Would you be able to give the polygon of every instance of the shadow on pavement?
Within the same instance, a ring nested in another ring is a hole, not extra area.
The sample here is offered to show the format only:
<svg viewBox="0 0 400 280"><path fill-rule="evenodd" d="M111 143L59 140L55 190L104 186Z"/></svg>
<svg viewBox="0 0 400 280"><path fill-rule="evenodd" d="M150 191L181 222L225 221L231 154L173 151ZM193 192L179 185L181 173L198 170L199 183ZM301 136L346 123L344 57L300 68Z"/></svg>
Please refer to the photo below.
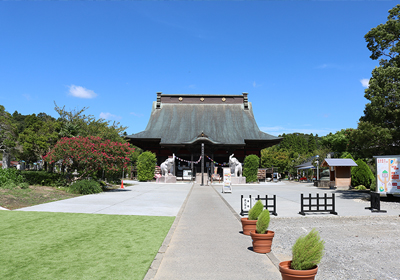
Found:
<svg viewBox="0 0 400 280"><path fill-rule="evenodd" d="M342 190L337 190L336 189L335 194L340 194L340 197L346 199L368 199L369 201L370 196L369 191L360 191Z"/></svg>
<svg viewBox="0 0 400 280"><path fill-rule="evenodd" d="M122 189L113 189L107 190L104 192L119 192L132 191L129 189L124 189L126 188Z"/></svg>

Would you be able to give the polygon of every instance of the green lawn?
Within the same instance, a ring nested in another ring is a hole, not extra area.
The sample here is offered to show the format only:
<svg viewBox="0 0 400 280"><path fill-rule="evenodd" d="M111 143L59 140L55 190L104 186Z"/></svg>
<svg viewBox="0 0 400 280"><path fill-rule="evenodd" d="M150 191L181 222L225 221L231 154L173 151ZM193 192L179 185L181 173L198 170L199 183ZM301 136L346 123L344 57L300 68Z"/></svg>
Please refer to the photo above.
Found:
<svg viewBox="0 0 400 280"><path fill-rule="evenodd" d="M171 217L110 215L34 212L0 211L0 279L143 279L158 250L170 228L175 218Z"/></svg>

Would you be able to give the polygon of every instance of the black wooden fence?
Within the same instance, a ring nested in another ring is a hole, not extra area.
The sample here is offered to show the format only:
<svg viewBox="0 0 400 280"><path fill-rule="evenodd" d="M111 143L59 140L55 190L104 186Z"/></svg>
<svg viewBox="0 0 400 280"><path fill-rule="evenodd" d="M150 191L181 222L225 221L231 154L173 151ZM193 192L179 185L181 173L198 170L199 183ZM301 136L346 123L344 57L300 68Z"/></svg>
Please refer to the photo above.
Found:
<svg viewBox="0 0 400 280"><path fill-rule="evenodd" d="M276 207L276 195L271 196L265 195L265 198L260 197L260 195L259 195L255 198L253 199L257 200L261 200L263 202L264 206L264 208L269 210L270 214L277 216ZM243 216L248 214L249 209L253 206L252 203L252 199L250 194L249 196L248 203L244 203L243 195L241 195L241 210L240 215ZM265 200L265 204L264 202Z"/></svg>
<svg viewBox="0 0 400 280"><path fill-rule="evenodd" d="M327 212L331 214L337 215L337 212L335 210L335 196L332 192L332 196L329 196L325 192L324 196L320 196L317 192L316 196L312 196L310 193L307 198L306 196L305 198L303 194L301 194L301 211L298 213L304 216L306 212Z"/></svg>

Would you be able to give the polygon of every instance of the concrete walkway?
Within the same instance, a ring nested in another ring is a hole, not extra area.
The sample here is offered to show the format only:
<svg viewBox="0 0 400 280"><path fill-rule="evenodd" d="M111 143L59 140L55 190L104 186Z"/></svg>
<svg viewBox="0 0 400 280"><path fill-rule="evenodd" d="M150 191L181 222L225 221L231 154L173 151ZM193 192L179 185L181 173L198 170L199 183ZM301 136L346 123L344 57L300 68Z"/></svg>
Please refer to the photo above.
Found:
<svg viewBox="0 0 400 280"><path fill-rule="evenodd" d="M134 181L123 181L126 183L134 183L135 185L112 191L105 192L97 194L88 195L27 207L15 211L32 211L55 212L78 213L101 214L130 215L167 216L176 216L180 209L192 185L189 183L167 184L141 183Z"/></svg>
<svg viewBox="0 0 400 280"><path fill-rule="evenodd" d="M238 215L241 210L241 194L245 197L260 195L262 197L276 195L276 200L278 217L304 217L298 214L301 206L300 198L301 192L306 196L311 193L314 197L318 192L322 197L326 192L329 197L333 192L335 195L336 206L335 209L338 214L337 216L327 213L306 213L306 216L332 216L339 217L343 216L350 217L355 216L398 215L398 211L391 209L386 209L387 213L372 213L364 208L370 206L369 202L362 198L370 198L369 194L364 192L346 191L324 188L315 187L312 183L302 183L284 181L276 183L271 182L258 184L232 185L232 193L221 193L222 185L212 185L231 206Z"/></svg>
<svg viewBox="0 0 400 280"><path fill-rule="evenodd" d="M280 262L275 256L281 260L290 259L290 247L298 236L299 230L293 235L291 230L282 230L283 227L290 228L291 221L306 221L309 226L317 227L320 223L312 217L328 217L330 227L341 228L346 218L357 217L398 217L400 211L388 208L386 213L372 213L364 208L370 204L360 198L370 195L365 193L338 191L317 188L310 184L293 183L284 181L277 183L269 183L234 185L232 193L221 194L222 185L204 186L189 183L163 184L133 182L134 186L127 187L123 190L79 197L20 209L17 211L37 211L83 213L132 215L177 216L144 280L155 279L159 280L168 279L282 279L276 265ZM241 194L245 196L277 195L277 207L278 217L271 216L271 228L280 234L275 236L271 253L266 254L253 253L251 238L240 233L242 229L239 218ZM306 218L298 214L300 207L300 193L336 193L338 216L327 214L309 214ZM321 274L329 275L330 271L321 267ZM351 279L345 272L345 277L336 279ZM300 223L299 229L304 230L305 225ZM328 239L332 234L323 237ZM328 253L327 260L331 260ZM335 279L327 277L322 279ZM340 236L338 240L345 238ZM329 242L335 244L335 240ZM324 235L323 228L320 229Z"/></svg>
<svg viewBox="0 0 400 280"><path fill-rule="evenodd" d="M212 187L195 184L182 211L171 239L168 247L157 270L154 279L172 279L177 280L186 279L282 279L279 271L265 254L260 254L253 252L251 238L240 233L242 229L241 224L217 192ZM145 279L153 279L151 270L157 269L153 265Z"/></svg>

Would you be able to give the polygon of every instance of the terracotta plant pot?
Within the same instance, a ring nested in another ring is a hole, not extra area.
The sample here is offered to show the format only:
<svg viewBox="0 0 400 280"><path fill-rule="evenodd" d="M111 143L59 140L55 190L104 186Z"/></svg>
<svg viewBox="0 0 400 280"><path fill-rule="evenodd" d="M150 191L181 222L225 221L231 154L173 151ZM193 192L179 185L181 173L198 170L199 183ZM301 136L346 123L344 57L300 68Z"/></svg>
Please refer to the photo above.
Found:
<svg viewBox="0 0 400 280"><path fill-rule="evenodd" d="M241 218L242 226L243 230L243 234L248 235L250 235L250 231L256 232L256 224L257 220L248 220L248 218Z"/></svg>
<svg viewBox="0 0 400 280"><path fill-rule="evenodd" d="M269 231L269 230L264 234L259 234L255 232L257 231L251 231L250 234L252 239L253 245L253 251L259 253L269 253L271 250L272 240L274 236L274 231Z"/></svg>
<svg viewBox="0 0 400 280"><path fill-rule="evenodd" d="M308 280L314 280L318 270L318 266L312 269L306 270L295 270L290 268L291 266L291 261L284 261L279 263L279 269L281 273L282 277L282 280L293 280L297 279Z"/></svg>

